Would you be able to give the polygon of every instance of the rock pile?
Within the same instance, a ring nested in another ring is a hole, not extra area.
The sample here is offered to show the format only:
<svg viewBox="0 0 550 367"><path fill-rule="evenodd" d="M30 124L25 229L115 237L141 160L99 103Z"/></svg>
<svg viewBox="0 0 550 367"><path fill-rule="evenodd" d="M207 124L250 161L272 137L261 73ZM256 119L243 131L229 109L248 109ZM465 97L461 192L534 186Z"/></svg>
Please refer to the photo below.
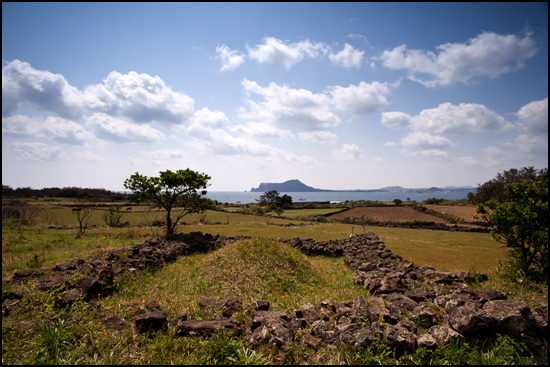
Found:
<svg viewBox="0 0 550 367"><path fill-rule="evenodd" d="M328 299L316 304L308 304L288 314L277 310L269 310L269 303L261 300L245 306L240 295L226 300L205 299L199 300L199 306L210 311L210 318L203 320L188 320L186 315L178 315L172 322L156 301L149 302L137 312L134 323L138 332L166 330L169 323L173 322L178 336L194 336L207 337L218 331L228 331L241 334L254 345L266 343L271 346L284 349L291 343L302 342L314 348L333 348L338 342L358 347L378 343L387 344L398 353L420 346L431 348L458 340L473 342L482 341L499 333L508 335L521 341L531 348L538 349L547 344L548 322L548 306L531 309L525 303L509 301L503 292L491 289L472 290L465 282L474 278L469 272L453 273L436 271L433 267L423 266L404 260L386 247L376 234L368 232L348 239L317 242L311 239L282 240L307 255L343 256L345 262L354 272L355 280L369 291L373 296L367 299L361 296L346 302L334 302ZM229 242L240 240L246 237L227 238L195 232L165 241L152 239L128 248L111 251L101 258L93 256L59 264L49 271L18 271L10 278L2 281L12 286L3 288L3 316L9 315L17 306L18 300L24 296L20 283L25 280L33 280L38 289L47 290L64 284L67 290L58 297L58 305L65 308L80 296L89 301L112 290L122 273L139 271L148 266L160 267L183 255L198 251L205 252L212 251ZM102 322L117 328L125 325L125 321L108 315ZM239 322L234 315L241 312L249 316L244 323Z"/></svg>

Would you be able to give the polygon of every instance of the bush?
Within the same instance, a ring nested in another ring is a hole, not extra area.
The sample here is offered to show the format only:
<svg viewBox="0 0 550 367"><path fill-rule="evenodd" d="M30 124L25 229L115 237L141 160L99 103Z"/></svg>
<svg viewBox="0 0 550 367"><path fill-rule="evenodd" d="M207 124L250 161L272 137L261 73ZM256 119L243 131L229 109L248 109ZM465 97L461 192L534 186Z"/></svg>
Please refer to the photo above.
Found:
<svg viewBox="0 0 550 367"><path fill-rule="evenodd" d="M37 221L39 212L37 208L29 205L26 201L22 200L12 200L5 205L2 205L2 219L12 219L17 221L23 225L32 225Z"/></svg>

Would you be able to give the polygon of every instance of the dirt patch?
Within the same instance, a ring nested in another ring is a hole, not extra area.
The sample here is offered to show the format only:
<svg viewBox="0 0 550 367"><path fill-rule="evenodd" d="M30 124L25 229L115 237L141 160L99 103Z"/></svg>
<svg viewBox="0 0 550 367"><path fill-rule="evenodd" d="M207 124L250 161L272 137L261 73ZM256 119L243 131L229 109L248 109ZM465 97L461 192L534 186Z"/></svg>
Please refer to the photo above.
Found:
<svg viewBox="0 0 550 367"><path fill-rule="evenodd" d="M481 222L481 219L475 219L471 216L477 214L476 212L477 206L471 205L458 206L458 205L445 206L441 205L423 205L431 210L437 211L438 212L450 214L458 217L463 218L464 221L469 222Z"/></svg>
<svg viewBox="0 0 550 367"><path fill-rule="evenodd" d="M371 218L378 221L391 221L400 222L417 220L418 221L432 221L436 223L445 223L444 219L431 215L422 213L410 207L357 207L326 217L329 219L343 219L347 217L352 217L359 218L363 215L367 218Z"/></svg>

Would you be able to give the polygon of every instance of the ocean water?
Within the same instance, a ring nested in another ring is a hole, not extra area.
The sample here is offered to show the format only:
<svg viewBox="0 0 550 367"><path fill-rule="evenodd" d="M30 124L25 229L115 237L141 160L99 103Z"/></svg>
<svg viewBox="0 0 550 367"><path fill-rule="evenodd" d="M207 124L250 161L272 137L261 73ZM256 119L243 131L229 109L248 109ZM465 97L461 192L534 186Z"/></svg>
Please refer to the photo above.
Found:
<svg viewBox="0 0 550 367"><path fill-rule="evenodd" d="M348 200L354 201L363 200L388 202L395 199L399 199L405 202L409 200L412 201L421 202L429 198L440 198L452 200L466 199L469 192L473 192L473 190L463 190L459 191L420 192L384 192L380 191L374 192L292 192L290 193L280 192L279 196L286 195L292 197L293 202L297 203L304 202L318 202L335 201L344 202ZM209 191L206 196L221 203L239 204L256 203L263 194L262 192L213 191Z"/></svg>

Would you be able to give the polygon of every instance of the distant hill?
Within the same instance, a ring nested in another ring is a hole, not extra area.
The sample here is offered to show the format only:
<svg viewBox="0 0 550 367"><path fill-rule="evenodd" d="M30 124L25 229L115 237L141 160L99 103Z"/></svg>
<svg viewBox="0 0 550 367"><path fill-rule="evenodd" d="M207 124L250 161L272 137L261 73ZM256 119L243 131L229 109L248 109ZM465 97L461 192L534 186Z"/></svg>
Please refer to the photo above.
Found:
<svg viewBox="0 0 550 367"><path fill-rule="evenodd" d="M261 183L258 188L253 188L249 191L254 192L266 192L270 191L275 190L279 192L309 192L332 191L330 190L325 190L314 188L310 186L304 184L300 181L296 179L292 180L289 180L282 183Z"/></svg>
<svg viewBox="0 0 550 367"><path fill-rule="evenodd" d="M280 192L349 192L353 191L358 192L374 192L379 191L402 192L427 192L456 191L474 190L477 188L470 186L461 187L449 186L442 188L435 187L425 188L404 188L400 186L390 186L378 189L362 190L334 190L320 189L309 186L296 179L290 180L281 183L261 183L258 188L252 188L249 192L266 192L274 190Z"/></svg>

